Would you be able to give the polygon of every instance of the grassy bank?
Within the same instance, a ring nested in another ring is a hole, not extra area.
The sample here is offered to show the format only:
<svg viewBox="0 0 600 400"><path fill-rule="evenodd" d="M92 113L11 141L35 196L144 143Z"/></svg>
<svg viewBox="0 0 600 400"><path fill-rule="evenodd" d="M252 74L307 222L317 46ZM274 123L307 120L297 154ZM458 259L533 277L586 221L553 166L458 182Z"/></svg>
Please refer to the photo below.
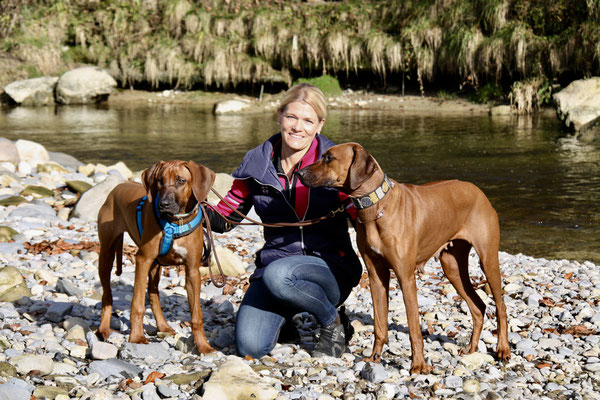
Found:
<svg viewBox="0 0 600 400"><path fill-rule="evenodd" d="M206 0L3 0L0 4L0 85L19 78L58 74L79 64L93 64L108 69L123 87L151 89L177 88L184 89L204 88L248 91L264 85L268 90L285 88L298 78L327 74L337 77L344 86L361 86L392 91L410 90L423 93L441 90L471 94L477 100L510 99L525 112L548 100L553 87L563 85L574 79L598 74L600 70L600 0L594 0L434 0L414 1L382 0L374 1Z"/></svg>

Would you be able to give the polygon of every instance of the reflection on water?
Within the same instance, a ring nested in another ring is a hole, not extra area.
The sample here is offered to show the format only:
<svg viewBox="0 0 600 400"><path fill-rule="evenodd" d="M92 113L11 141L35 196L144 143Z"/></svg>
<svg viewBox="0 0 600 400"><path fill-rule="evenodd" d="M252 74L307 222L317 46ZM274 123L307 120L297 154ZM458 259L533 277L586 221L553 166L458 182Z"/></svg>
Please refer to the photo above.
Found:
<svg viewBox="0 0 600 400"><path fill-rule="evenodd" d="M571 258L600 262L600 145L596 143L582 143L561 134L559 122L552 116L533 118L475 116L447 117L406 114L388 111L336 110L330 112L323 133L336 142L353 141L360 142L375 156L388 175L401 182L422 183L433 180L457 178L474 182L484 190L499 213L502 230L501 250L549 258ZM198 161L217 171L232 172L247 150L259 144L277 130L274 114L241 116L213 116L210 109L191 106L154 105L111 108L104 106L82 106L35 108L16 108L0 112L0 136L12 139L24 138L42 143L50 150L70 153L85 162L110 164L123 159L132 169L142 169L159 160L176 159L190 159Z"/></svg>

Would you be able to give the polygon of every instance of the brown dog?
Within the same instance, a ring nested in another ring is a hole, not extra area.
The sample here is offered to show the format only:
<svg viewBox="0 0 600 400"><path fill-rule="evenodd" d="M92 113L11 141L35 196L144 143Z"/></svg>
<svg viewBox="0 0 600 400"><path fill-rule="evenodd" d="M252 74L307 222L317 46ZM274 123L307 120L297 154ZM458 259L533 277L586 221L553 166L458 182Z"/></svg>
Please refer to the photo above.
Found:
<svg viewBox="0 0 600 400"><path fill-rule="evenodd" d="M372 355L366 361L379 361L383 346L388 340L387 324L390 269L394 271L399 280L406 308L412 354L411 373L430 373L434 367L425 364L416 290L415 269L423 265L433 256L439 256L445 275L468 305L473 319L473 330L470 342L463 352L472 354L477 348L486 307L474 289L469 278L468 259L471 246L477 251L495 301L498 330L497 356L504 361L510 358L506 308L503 300L498 256L500 232L497 214L482 191L472 184L455 180L435 182L419 186L400 184L387 178L374 158L360 144L348 143L331 147L319 161L299 171L298 175L305 185L313 187L325 186L337 188L352 197L358 213L357 243L367 267L373 301L375 339Z"/></svg>
<svg viewBox="0 0 600 400"><path fill-rule="evenodd" d="M204 353L214 351L207 340L204 332L200 299L201 282L199 268L203 258L203 229L201 225L187 235L173 240L172 245L166 254L159 256L159 247L164 234L155 215L155 211L163 220L185 224L194 220L199 210L198 203L205 200L216 178L213 171L192 161L186 162L178 160L158 163L143 172L142 178L144 185L128 182L120 184L109 194L98 215L98 233L100 242L99 275L103 290L101 319L98 334L105 339L111 334L110 319L112 311L112 296L110 284L110 276L116 253L117 257L117 275L121 274L123 233L127 231L137 246L134 292L131 307L131 329L129 341L133 343L148 343L143 330L143 317L145 310L145 290L147 281L151 308L155 316L158 331L174 334L174 330L166 322L161 309L158 286L161 275L161 265L185 265L186 281L185 285L191 314L194 342L199 352ZM143 204L139 218L143 226L141 238L138 229L138 214L136 208L145 194L148 198Z"/></svg>

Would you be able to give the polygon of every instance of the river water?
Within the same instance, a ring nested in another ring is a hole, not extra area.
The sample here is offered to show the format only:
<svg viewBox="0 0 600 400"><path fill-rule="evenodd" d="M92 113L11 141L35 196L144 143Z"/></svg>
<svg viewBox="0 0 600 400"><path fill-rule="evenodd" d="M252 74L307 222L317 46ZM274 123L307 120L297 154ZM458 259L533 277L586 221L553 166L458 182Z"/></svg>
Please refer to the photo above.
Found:
<svg viewBox="0 0 600 400"><path fill-rule="evenodd" d="M552 114L535 117L442 116L412 115L389 111L355 110L332 110L322 133L337 142L357 141L372 153L389 176L401 182L418 184L441 179L460 179L473 182L483 189L498 212L502 228L501 250L539 257L600 261L600 143L581 143L561 132L561 125ZM15 140L20 138L39 142L49 150L69 153L84 162L111 164L122 160L132 169L143 169L159 160L178 159L195 160L219 172L232 173L246 151L262 142L277 130L275 115L213 116L209 108L187 105L117 106L84 106L28 108L23 107L0 111L0 136Z"/></svg>

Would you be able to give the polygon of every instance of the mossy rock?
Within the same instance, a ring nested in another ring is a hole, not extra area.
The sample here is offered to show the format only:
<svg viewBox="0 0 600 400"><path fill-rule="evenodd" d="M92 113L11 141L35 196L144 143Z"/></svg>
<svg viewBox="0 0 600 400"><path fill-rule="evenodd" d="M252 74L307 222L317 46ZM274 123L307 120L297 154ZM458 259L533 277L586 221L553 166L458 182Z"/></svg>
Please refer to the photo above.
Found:
<svg viewBox="0 0 600 400"><path fill-rule="evenodd" d="M16 377L17 375L17 371L15 367L9 363L5 362L0 362L0 376L5 377Z"/></svg>
<svg viewBox="0 0 600 400"><path fill-rule="evenodd" d="M18 232L12 228L8 226L0 226L0 242L8 242L13 239L12 238L18 234Z"/></svg>
<svg viewBox="0 0 600 400"><path fill-rule="evenodd" d="M0 206L4 206L17 205L23 203L27 203L28 201L24 198L21 196L12 196L2 199L0 199Z"/></svg>
<svg viewBox="0 0 600 400"><path fill-rule="evenodd" d="M47 163L39 164L37 166L37 171L41 173L49 173L53 171L55 171L61 173L69 173L69 171L65 168L59 164L54 162L45 162Z"/></svg>
<svg viewBox="0 0 600 400"><path fill-rule="evenodd" d="M29 185L20 193L22 196L26 196L31 195L36 198L53 197L54 193L53 191L42 186L30 185Z"/></svg>
<svg viewBox="0 0 600 400"><path fill-rule="evenodd" d="M31 297L31 292L27 286L25 281L20 272L17 268L11 266L0 268L0 302L6 301L7 302L13 302L19 300L23 297Z"/></svg>
<svg viewBox="0 0 600 400"><path fill-rule="evenodd" d="M81 194L93 187L92 185L84 181L76 180L72 180L74 181L68 181L66 182L67 188L75 193L77 193Z"/></svg>
<svg viewBox="0 0 600 400"><path fill-rule="evenodd" d="M163 380L169 380L178 385L189 384L192 382L204 380L211 372L209 369L205 371L201 371L188 374L177 374L173 375L163 378Z"/></svg>
<svg viewBox="0 0 600 400"><path fill-rule="evenodd" d="M55 399L59 395L64 395L68 396L69 392L63 388L52 386L37 386L33 392L33 397L40 399L46 399L50 400Z"/></svg>

